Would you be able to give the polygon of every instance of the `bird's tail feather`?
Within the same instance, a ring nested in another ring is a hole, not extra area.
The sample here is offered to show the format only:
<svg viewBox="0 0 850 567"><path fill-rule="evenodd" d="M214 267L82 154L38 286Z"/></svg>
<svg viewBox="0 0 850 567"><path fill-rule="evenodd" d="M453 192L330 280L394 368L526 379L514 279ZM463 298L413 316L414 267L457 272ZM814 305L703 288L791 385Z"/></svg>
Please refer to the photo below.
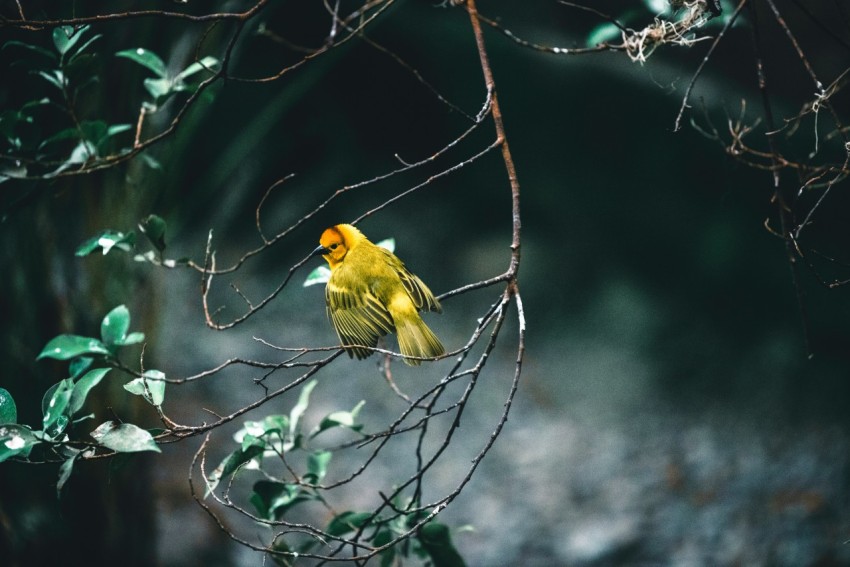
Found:
<svg viewBox="0 0 850 567"><path fill-rule="evenodd" d="M445 353L445 349L437 337L417 315L415 319L396 321L396 331L401 353L406 356L422 357L426 358L439 356ZM423 361L405 358L404 362L409 365L419 365Z"/></svg>

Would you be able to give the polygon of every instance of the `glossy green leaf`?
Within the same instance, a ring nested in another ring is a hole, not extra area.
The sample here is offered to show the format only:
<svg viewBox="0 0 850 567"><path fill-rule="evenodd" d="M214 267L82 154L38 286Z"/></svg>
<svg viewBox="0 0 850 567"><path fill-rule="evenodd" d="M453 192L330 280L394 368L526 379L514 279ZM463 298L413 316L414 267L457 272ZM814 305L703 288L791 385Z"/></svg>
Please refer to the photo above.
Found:
<svg viewBox="0 0 850 567"><path fill-rule="evenodd" d="M207 56L198 61L194 62L187 67L176 76L176 80L184 80L202 71L206 71L208 73L212 73L217 71L219 66L219 62L217 58L209 56Z"/></svg>
<svg viewBox="0 0 850 567"><path fill-rule="evenodd" d="M264 447L257 445L251 445L244 450L238 449L227 456L221 462L207 477L207 495L214 490L220 482L233 474L248 463L255 460L259 462L262 458Z"/></svg>
<svg viewBox="0 0 850 567"><path fill-rule="evenodd" d="M126 336L129 329L130 321L130 316L128 308L124 305L119 305L113 309L102 319L101 326L101 338L106 345L122 344L122 342Z"/></svg>
<svg viewBox="0 0 850 567"><path fill-rule="evenodd" d="M313 484L319 483L325 476L327 472L327 468L333 455L331 451L320 450L309 454L307 463L308 469L308 475L305 475L305 480Z"/></svg>
<svg viewBox="0 0 850 567"><path fill-rule="evenodd" d="M42 404L43 416L43 429L52 436L62 432L67 424L67 417L66 413L74 387L73 379L67 378L54 385L43 398ZM58 431L52 431L53 426L59 424ZM60 423L60 417L66 417L65 423Z"/></svg>
<svg viewBox="0 0 850 567"><path fill-rule="evenodd" d="M113 421L108 421L97 427L90 435L102 445L114 451L122 453L146 451L161 452L151 434L135 425L127 423L119 424Z"/></svg>
<svg viewBox="0 0 850 567"><path fill-rule="evenodd" d="M302 286L306 287L319 284L323 284L328 282L331 274L330 269L326 266L322 265L317 267L309 273Z"/></svg>
<svg viewBox="0 0 850 567"><path fill-rule="evenodd" d="M345 511L334 517L329 523L325 531L330 535L335 536L341 536L345 534L356 530L363 526L374 515L369 512L363 512Z"/></svg>
<svg viewBox="0 0 850 567"><path fill-rule="evenodd" d="M119 344L123 346L126 346L143 342L145 339L144 333L140 332L132 332L127 335Z"/></svg>
<svg viewBox="0 0 850 567"><path fill-rule="evenodd" d="M142 396L151 404L155 406L161 406L163 402L164 398L166 382L164 373L158 370L149 370L143 373L143 377L139 377L124 385L124 389L133 394Z"/></svg>
<svg viewBox="0 0 850 567"><path fill-rule="evenodd" d="M172 92L173 86L172 81L164 78L160 79L155 79L147 78L143 83L146 89L154 99L155 102L173 93Z"/></svg>
<svg viewBox="0 0 850 567"><path fill-rule="evenodd" d="M0 463L14 456L24 456L28 455L32 447L39 442L31 430L26 426L14 424L5 424L0 426Z"/></svg>
<svg viewBox="0 0 850 567"><path fill-rule="evenodd" d="M17 423L17 410L15 402L10 393L5 388L0 388L0 424L12 424Z"/></svg>
<svg viewBox="0 0 850 567"><path fill-rule="evenodd" d="M82 408L91 389L95 387L105 376L111 369L107 368L98 368L88 372L79 379L74 385L69 402L69 409L68 413L72 416L78 412Z"/></svg>
<svg viewBox="0 0 850 567"><path fill-rule="evenodd" d="M69 365L69 373L71 378L76 379L86 372L93 363L95 358L87 356L82 356L73 359Z"/></svg>
<svg viewBox="0 0 850 567"><path fill-rule="evenodd" d="M451 540L449 529L446 525L432 521L421 527L417 536L418 540L431 559L434 567L465 567L466 564L462 557L455 548Z"/></svg>
<svg viewBox="0 0 850 567"><path fill-rule="evenodd" d="M114 248L117 248L128 252L131 251L135 242L135 233L132 231L126 234L116 230L107 229L83 242L76 250L75 255L81 257L88 255L99 248L103 250L104 255Z"/></svg>
<svg viewBox="0 0 850 567"><path fill-rule="evenodd" d="M55 48L62 55L66 54L82 37L90 26L84 26L77 29L71 26L61 26L53 29L52 37Z"/></svg>
<svg viewBox="0 0 850 567"><path fill-rule="evenodd" d="M75 50L73 55L69 58L69 63L73 63L78 60L81 56L85 55L89 47L96 41L102 37L101 33L93 36L84 42L79 48Z"/></svg>
<svg viewBox="0 0 850 567"><path fill-rule="evenodd" d="M63 334L56 337L47 343L36 359L49 358L60 360L66 360L83 355L108 355L110 353L106 346L97 339L67 334Z"/></svg>
<svg viewBox="0 0 850 567"><path fill-rule="evenodd" d="M310 394L317 384L317 380L314 379L304 385L299 395L298 401L292 409L290 413L290 435L294 438L300 419L308 407Z"/></svg>
<svg viewBox="0 0 850 567"><path fill-rule="evenodd" d="M234 434L234 440L238 443L242 443L244 448L246 437L260 438L275 435L281 438L289 431L289 417L285 415L268 415L260 421L246 421L241 429Z"/></svg>
<svg viewBox="0 0 850 567"><path fill-rule="evenodd" d="M257 510L260 516L269 520L280 520L290 508L311 498L298 485L268 480L261 480L254 483L253 492L249 500Z"/></svg>
<svg viewBox="0 0 850 567"><path fill-rule="evenodd" d="M79 140L79 130L75 128L68 128L59 131L45 139L39 144L38 149L42 150L60 142L71 140Z"/></svg>
<svg viewBox="0 0 850 567"><path fill-rule="evenodd" d="M107 127L106 137L112 137L116 135L124 132L129 131L133 128L131 124L112 124Z"/></svg>
<svg viewBox="0 0 850 567"><path fill-rule="evenodd" d="M121 51L115 54L116 57L121 57L129 59L145 67L156 74L160 78L167 78L167 68L163 60L155 53L149 50L142 48Z"/></svg>
<svg viewBox="0 0 850 567"><path fill-rule="evenodd" d="M95 145L99 144L107 136L108 126L106 122L101 120L96 120L92 121L82 121L79 126L83 138Z"/></svg>
<svg viewBox="0 0 850 567"><path fill-rule="evenodd" d="M165 221L157 215L151 214L139 223L139 228L145 235L156 249L161 253L166 249L165 234L167 226Z"/></svg>
<svg viewBox="0 0 850 567"><path fill-rule="evenodd" d="M43 71L37 71L36 75L42 78L47 81L47 82L61 91L64 90L65 84L65 77L61 70L55 69L57 70Z"/></svg>
<svg viewBox="0 0 850 567"><path fill-rule="evenodd" d="M343 427L358 431L362 428L362 424L356 424L356 418L362 408L365 404L365 400L361 400L351 411L340 411L334 412L326 416L314 430L310 435L311 438L333 427Z"/></svg>
<svg viewBox="0 0 850 567"><path fill-rule="evenodd" d="M56 487L57 491L57 498L61 496L62 489L70 477L76 460L80 453L78 453L66 459L60 467L59 476Z"/></svg>

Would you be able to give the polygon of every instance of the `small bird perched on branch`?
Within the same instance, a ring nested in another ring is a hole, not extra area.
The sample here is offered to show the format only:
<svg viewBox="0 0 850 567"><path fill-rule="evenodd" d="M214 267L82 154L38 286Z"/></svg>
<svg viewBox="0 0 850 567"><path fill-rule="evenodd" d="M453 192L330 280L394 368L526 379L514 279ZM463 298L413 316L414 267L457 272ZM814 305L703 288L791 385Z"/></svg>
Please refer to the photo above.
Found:
<svg viewBox="0 0 850 567"><path fill-rule="evenodd" d="M444 346L423 321L418 312L422 310L441 312L441 306L427 286L416 276L407 270L401 260L389 251L372 243L356 228L349 224L339 224L324 230L319 245L311 255L322 255L328 263L331 271L326 287L327 312L343 346L348 354L362 360L373 353L368 347L375 347L379 338L393 331L397 334L400 351L406 357L430 358L445 354ZM422 361L405 357L407 365L419 365Z"/></svg>

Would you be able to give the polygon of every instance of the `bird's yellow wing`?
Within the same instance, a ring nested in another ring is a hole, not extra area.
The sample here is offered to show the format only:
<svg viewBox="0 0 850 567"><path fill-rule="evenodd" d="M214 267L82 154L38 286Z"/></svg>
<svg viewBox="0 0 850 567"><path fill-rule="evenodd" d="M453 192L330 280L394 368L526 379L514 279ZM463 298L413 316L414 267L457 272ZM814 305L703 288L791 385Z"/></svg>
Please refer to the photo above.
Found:
<svg viewBox="0 0 850 567"><path fill-rule="evenodd" d="M367 358L373 352L366 348L357 347L376 347L378 338L392 331L394 327L391 315L383 304L363 285L352 285L354 282L345 282L346 285L337 285L332 277L326 287L326 298L328 314L343 346L350 356L355 356L359 359Z"/></svg>
<svg viewBox="0 0 850 567"><path fill-rule="evenodd" d="M379 249L385 254L387 263L396 273L399 277L403 285L417 309L430 311L441 312L441 305L427 286L415 275L408 271L401 260L390 252L384 249Z"/></svg>

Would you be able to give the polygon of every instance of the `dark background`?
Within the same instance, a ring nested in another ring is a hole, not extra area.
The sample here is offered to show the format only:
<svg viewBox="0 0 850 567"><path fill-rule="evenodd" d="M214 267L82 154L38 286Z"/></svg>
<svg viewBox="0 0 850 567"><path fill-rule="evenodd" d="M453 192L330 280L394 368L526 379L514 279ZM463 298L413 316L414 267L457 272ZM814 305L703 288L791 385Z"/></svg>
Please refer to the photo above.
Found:
<svg viewBox="0 0 850 567"><path fill-rule="evenodd" d="M770 173L743 166L689 125L672 132L683 91L709 46L663 47L643 66L622 54L556 55L524 49L487 27L486 40L522 191L523 232L520 283L528 326L527 354L520 390L506 429L462 496L440 517L451 526L473 525L453 538L470 565L682 564L837 565L849 564L847 366L850 343L846 286L828 290L802 269L808 334L804 329L783 243L763 226L778 226ZM315 346L333 343L319 288L300 288L300 278L254 321L230 334L204 328L196 272L156 270L117 254L76 259L73 251L87 237L104 228L129 229L144 215L156 212L169 222L169 256L201 258L209 229L214 231L220 264L229 264L257 243L254 210L271 182L296 173L265 205L262 219L269 233L288 225L340 187L377 176L407 161L422 159L459 134L469 124L388 56L356 38L280 79L266 84L226 83L190 112L175 134L149 151L163 166L155 171L136 161L109 171L49 182L2 183L2 272L0 285L2 384L17 400L21 423L38 424L41 394L64 374L64 365L33 361L47 340L62 332L93 333L109 308L127 302L136 329L148 335L147 361L174 377L200 371L230 356L270 356L253 338ZM71 564L257 565L261 557L231 543L190 499L185 485L192 442L111 470L107 463L80 463L59 502L55 497L56 467L5 463L0 468L0 556L3 564L34 565L69 557ZM374 240L395 236L398 254L438 293L503 272L509 262L510 192L500 157L493 153L365 220L359 227ZM367 33L411 65L445 97L474 116L486 95L466 13L422 1L397 3ZM143 96L143 68L108 55L122 49L148 46L176 69L190 61L202 27L175 20L141 19L98 27L101 79L80 104L112 122L132 121ZM251 298L267 294L314 244L324 226L349 221L439 169L429 167L344 195L284 242L247 265L232 281ZM741 24L730 30L697 84L688 116L705 125L704 111L721 130L747 98L747 118L761 115L750 33L754 18L746 12ZM599 17L555 3L481 2L480 10L530 41L565 47L581 44ZM816 92L803 66L763 2L755 2L776 114L789 117ZM793 2L776 2L826 85L848 65L846 13L828 1L808 5L839 39L832 39ZM478 447L493 428L512 368L514 320L491 363L490 386L459 432L461 446ZM319 2L269 5L260 21L293 43L317 48L327 33L328 18ZM168 391L166 410L195 421L206 403L247 403L256 397L248 375ZM366 399L379 417L389 392L369 363L347 362L324 379L335 409ZM301 56L265 37L248 32L234 52L234 73L247 78L271 73ZM493 297L472 295L447 300L444 317L427 320L447 344L462 345L467 328ZM817 245L832 252L847 250L847 198L837 184L812 230ZM3 50L2 108L17 108L45 88ZM156 423L150 409L127 403L118 380L102 389L100 402L133 423ZM782 150L803 156L814 147L814 125L810 121ZM448 162L460 161L493 139L487 123ZM49 45L49 34L0 28L5 38ZM222 282L213 298L237 314L241 304ZM445 462L447 487L469 459ZM782 184L793 194L800 184L793 172L782 172ZM763 123L749 142L765 150ZM214 46L229 28L223 24L206 41ZM636 27L652 17L637 3ZM620 17L622 3L596 6ZM821 139L826 155L843 155ZM375 485L392 475L377 468ZM407 374L408 386L429 377Z"/></svg>

